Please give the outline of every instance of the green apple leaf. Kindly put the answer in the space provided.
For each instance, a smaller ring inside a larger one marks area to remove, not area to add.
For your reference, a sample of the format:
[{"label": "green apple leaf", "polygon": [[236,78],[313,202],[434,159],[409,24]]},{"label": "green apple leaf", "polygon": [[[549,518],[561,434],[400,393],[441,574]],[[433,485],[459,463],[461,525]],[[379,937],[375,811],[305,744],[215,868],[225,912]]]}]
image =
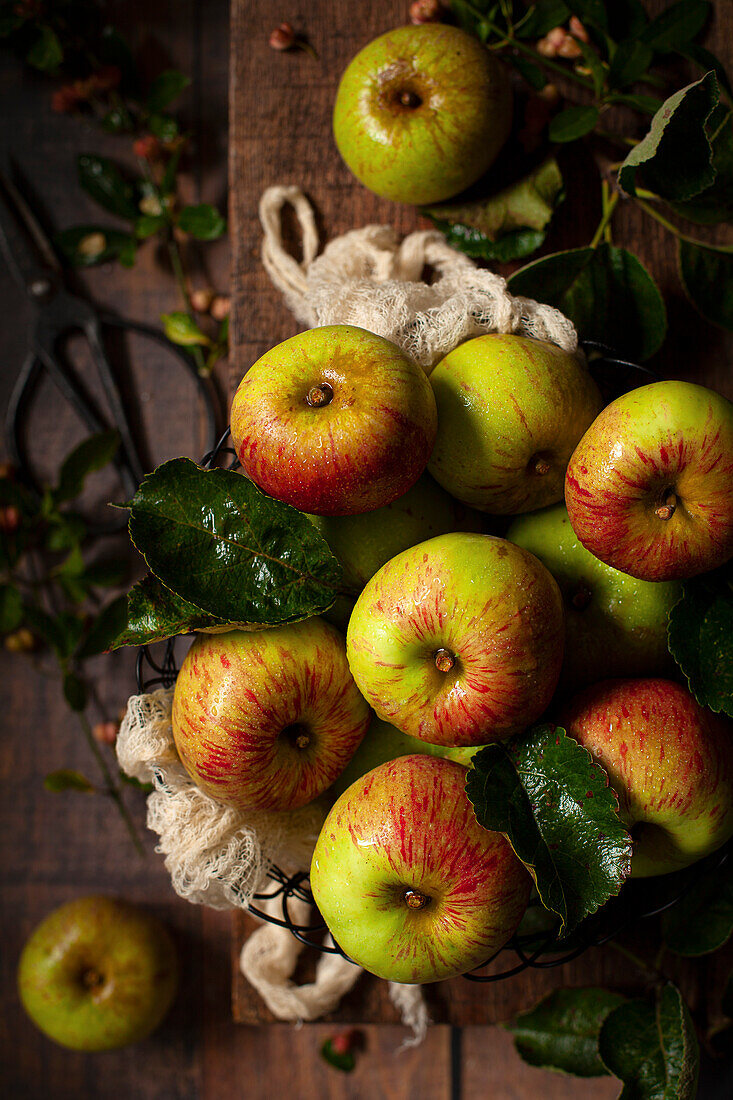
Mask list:
[{"label": "green apple leaf", "polygon": [[654,354],[664,341],[667,326],[665,305],[657,285],[641,262],[627,250],[602,243],[596,248],[587,247],[555,253],[531,262],[510,277],[507,285],[513,294],[536,299],[556,307],[572,320],[582,338],[602,342],[642,361]]},{"label": "green apple leaf", "polygon": [[675,51],[693,41],[706,24],[711,12],[711,4],[706,0],[678,0],[678,2],[667,6],[641,33],[641,39],[657,52],[670,52]]},{"label": "green apple leaf", "polygon": [[70,452],[61,465],[58,485],[52,494],[57,504],[72,500],[81,494],[87,476],[105,467],[114,458],[119,446],[119,434],[115,431],[96,433],[87,438]]},{"label": "green apple leaf", "polygon": [[701,705],[733,717],[733,567],[730,563],[720,569],[688,580],[683,585],[682,596],[669,614],[668,639],[669,650],[687,680],[690,691]]},{"label": "green apple leaf", "polygon": [[714,249],[680,239],[678,243],[678,269],[685,292],[690,301],[707,320],[733,332],[733,250]]},{"label": "green apple leaf", "polygon": [[219,239],[226,231],[226,221],[216,208],[212,205],[203,203],[184,207],[181,211],[178,220],[178,227],[197,239],[209,241]]},{"label": "green apple leaf", "polygon": [[124,617],[115,635],[109,639],[107,648],[114,649],[124,646],[142,646],[185,633],[230,627],[234,629],[235,625],[205,612],[168,589],[153,574],[149,574],[132,588],[125,599]]},{"label": "green apple leaf", "polygon": [[7,634],[16,630],[21,624],[23,620],[23,600],[20,591],[11,584],[0,584],[0,634]]},{"label": "green apple leaf", "polygon": [[618,1100],[696,1100],[699,1064],[699,1047],[689,1012],[677,988],[670,982],[657,991],[654,1005],[642,1000],[629,1001],[613,1010],[602,1025],[599,1040],[600,1057],[609,1070],[625,1084]]},{"label": "green apple leaf", "polygon": [[601,1027],[608,1014],[626,1000],[622,995],[601,988],[572,988],[555,990],[530,1011],[518,1017],[514,1023],[504,1026],[513,1034],[515,1047],[521,1058],[530,1065],[548,1068],[581,1077],[607,1076],[608,1071],[601,1061],[598,1052],[598,1039]]},{"label": "green apple leaf", "polygon": [[630,152],[619,169],[618,182],[625,192],[636,195],[636,177],[638,172],[645,188],[664,198],[677,201],[689,199],[703,191],[715,181],[715,171],[712,161],[712,146],[706,130],[706,123],[718,103],[719,96],[718,81],[712,70],[696,82],[676,92],[664,102],[653,118],[649,132]]},{"label": "green apple leaf", "polygon": [[531,872],[543,905],[559,915],[565,933],[618,893],[630,870],[631,838],[618,817],[618,801],[603,767],[592,760],[591,755],[561,728],[549,724],[535,726],[508,741],[489,745],[477,753],[468,774],[466,790],[480,825],[506,834],[514,851]]},{"label": "green apple leaf", "polygon": [[77,771],[68,769],[61,769],[45,775],[44,786],[46,790],[55,793],[59,793],[71,790],[84,793],[89,793],[94,791],[93,785],[84,775]]},{"label": "green apple leaf", "polygon": [[563,196],[563,180],[557,161],[552,157],[547,159],[524,178],[492,196],[471,202],[452,204],[447,203],[426,208],[422,212],[432,219],[437,228],[445,234],[449,244],[475,258],[504,262],[528,255],[542,244],[555,209]]},{"label": "green apple leaf", "polygon": [[137,219],[139,213],[132,184],[123,178],[118,168],[109,159],[90,154],[83,154],[78,157],[77,164],[79,182],[84,191],[101,207],[123,219],[133,222]]},{"label": "green apple leaf", "polygon": [[558,143],[567,143],[583,137],[594,129],[599,118],[599,110],[592,106],[571,106],[558,113],[552,120],[549,127],[549,135],[550,141]]},{"label": "green apple leaf", "polygon": [[164,463],[144,479],[131,502],[130,537],[154,574],[177,595],[226,623],[237,622],[270,625],[299,621],[328,609],[334,603],[341,579],[341,567],[325,541],[307,517],[290,506],[270,498],[245,477],[233,471],[220,469],[204,470],[188,459],[180,458]]},{"label": "green apple leaf", "polygon": [[653,49],[634,36],[619,43],[613,56],[609,71],[608,80],[610,88],[619,89],[635,82],[646,73],[650,66],[653,55]]},{"label": "green apple leaf", "polygon": [[531,39],[544,37],[550,30],[567,22],[571,14],[571,8],[562,0],[538,0],[537,4],[532,5],[526,15],[516,24],[514,29],[516,37],[522,39]]},{"label": "green apple leaf", "polygon": [[350,1073],[354,1070],[356,1063],[355,1055],[352,1049],[342,1051],[334,1048],[334,1042],[332,1038],[328,1038],[322,1045],[320,1051],[320,1055],[322,1059],[334,1068],[342,1072]]},{"label": "green apple leaf", "polygon": [[733,221],[733,113],[721,103],[712,115],[708,125],[709,135],[713,152],[712,162],[715,173],[715,180],[712,186],[687,201],[672,204],[672,208],[681,216],[699,224],[711,224]]},{"label": "green apple leaf", "polygon": [[191,82],[190,78],[178,70],[166,70],[158,75],[152,82],[148,95],[146,106],[148,111],[152,113],[159,113],[171,104],[185,89]]},{"label": "green apple leaf", "polygon": [[685,956],[700,956],[716,951],[726,943],[733,933],[733,869],[727,864],[706,874],[670,909],[663,915],[662,926],[664,941],[668,948],[677,954]]},{"label": "green apple leaf", "polygon": [[130,242],[130,234],[104,226],[94,225],[74,226],[55,235],[54,241],[69,264],[74,267],[88,267],[118,259]]}]

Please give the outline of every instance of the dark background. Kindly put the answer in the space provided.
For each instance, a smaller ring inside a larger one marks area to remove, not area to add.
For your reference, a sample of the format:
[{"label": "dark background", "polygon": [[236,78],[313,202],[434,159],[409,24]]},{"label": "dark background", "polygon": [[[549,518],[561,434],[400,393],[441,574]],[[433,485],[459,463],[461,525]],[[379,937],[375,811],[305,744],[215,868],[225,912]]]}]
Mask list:
[{"label": "dark background", "polygon": [[[244,1027],[232,1023],[230,1008],[230,918],[176,899],[151,834],[145,834],[146,858],[137,858],[115,810],[100,797],[44,792],[43,775],[62,766],[95,773],[75,721],[61,699],[60,683],[24,658],[2,652],[0,807],[2,922],[0,1029],[4,1094],[14,1098],[173,1098],[385,1097],[445,1100],[450,1096],[520,1100],[542,1093],[548,1100],[610,1100],[620,1089],[614,1080],[578,1082],[523,1066],[501,1028],[435,1026],[419,1050],[395,1053],[407,1033],[400,1027],[369,1027],[355,1074],[339,1076],[318,1058],[318,1048],[332,1025]],[[39,1034],[21,1012],[15,990],[16,958],[25,939],[51,907],[91,891],[118,894],[144,905],[168,922],[177,939],[183,964],[182,989],[169,1019],[154,1036],[134,1049],[89,1056],[62,1051]],[[239,22],[233,41],[238,73],[247,69],[247,53],[270,74],[266,92],[251,83],[234,91],[240,137],[250,127],[256,138],[247,155],[261,158],[242,167],[242,146],[233,158],[237,354],[216,373],[222,404],[243,371],[247,345],[265,339],[272,343],[294,329],[283,308],[278,332],[267,326],[267,313],[255,293],[256,193],[273,160],[269,183],[281,178],[277,126],[270,133],[269,155],[263,120],[275,121],[272,84],[311,84],[315,103],[331,93],[317,67],[268,53],[265,44],[271,26],[287,18],[325,43],[329,80],[349,58],[344,36],[327,26],[326,5],[238,1]],[[185,185],[187,201],[226,202],[230,6],[222,0],[126,0],[108,5],[111,20],[126,34],[148,74],[173,65],[192,75],[193,83],[182,99],[183,114],[198,139]],[[82,151],[127,157],[124,139],[106,137],[87,121],[50,112],[51,83],[0,54],[0,147],[11,154],[28,183],[31,196],[54,230],[96,219],[97,213],[76,184],[75,157]],[[141,430],[151,463],[180,454],[200,455],[202,436],[193,390],[170,361],[136,343],[128,388],[139,400]],[[694,360],[724,378],[730,369],[723,335],[701,327],[674,287],[672,252],[656,233],[631,222],[630,247],[650,253],[670,309],[671,331],[659,369],[668,375],[686,373]],[[97,304],[154,324],[162,311],[179,308],[171,273],[149,245],[131,272],[109,264],[76,279]],[[28,319],[24,299],[4,271],[0,271],[0,409],[25,355]],[[51,471],[83,432],[49,389],[41,394],[30,440],[40,470]],[[114,718],[134,686],[133,654],[123,653],[98,659],[95,670],[102,711]],[[322,170],[330,198],[356,195],[353,207],[340,206],[335,220],[358,226],[373,217],[369,196],[355,187],[330,148]],[[404,18],[408,4],[358,4],[362,42]],[[224,291],[229,283],[229,254],[224,243],[205,248],[209,272],[198,277]],[[724,57],[731,40],[730,6],[720,3],[709,43]],[[104,501],[114,489],[102,476],[91,485],[91,495]],[[128,800],[142,830],[144,800],[133,792]],[[730,1081],[700,1095],[731,1096]],[[339,5],[342,23],[356,16],[354,5]],[[567,247],[580,227],[565,224]],[[598,220],[590,202],[581,217]]]}]

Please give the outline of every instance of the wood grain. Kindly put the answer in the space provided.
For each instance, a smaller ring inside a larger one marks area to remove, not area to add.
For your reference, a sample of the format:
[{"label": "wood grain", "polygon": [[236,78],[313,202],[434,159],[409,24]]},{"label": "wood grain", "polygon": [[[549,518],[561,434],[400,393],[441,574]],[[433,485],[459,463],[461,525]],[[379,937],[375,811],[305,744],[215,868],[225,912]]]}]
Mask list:
[{"label": "wood grain", "polygon": [[[258,217],[258,200],[268,185],[296,183],[315,205],[323,243],[350,229],[374,222],[392,224],[401,235],[426,224],[414,209],[381,200],[356,182],[339,158],[331,133],[331,113],[338,79],[349,59],[368,41],[405,20],[405,5],[397,0],[358,5],[322,0],[310,6],[306,20],[295,0],[285,0],[278,6],[277,20],[286,19],[317,49],[318,61],[299,50],[277,55],[267,46],[274,13],[267,0],[235,0],[232,8],[230,194],[233,235],[233,341],[230,383],[233,390],[248,367],[271,346],[297,331],[299,327],[270,283],[259,260],[261,229]],[[662,351],[652,364],[661,375],[703,381],[733,397],[733,379],[728,366],[733,356],[733,339],[722,331],[702,324],[680,291],[675,271],[674,248],[670,236],[628,201],[613,223],[617,241],[628,245],[654,273],[669,308],[670,334]],[[477,985],[461,979],[426,988],[433,1020],[460,1025],[488,1024],[507,1019],[559,985],[619,983],[619,959],[611,951],[592,951],[560,970],[530,971],[496,984]],[[559,213],[547,243],[548,251],[587,244],[600,215],[598,189],[574,166],[567,179],[568,197]],[[395,1012],[383,984],[365,975],[332,1017],[343,1022],[395,1021]],[[254,926],[249,917],[239,914],[234,919],[233,1003],[235,1019],[251,1025],[275,1019],[236,968],[237,951]],[[709,44],[722,56],[731,56],[732,7],[718,4]],[[694,1002],[701,998],[699,971],[694,965],[682,968],[686,992]],[[638,991],[640,981],[624,967],[622,985]],[[303,961],[303,976],[313,971],[313,957]],[[665,4],[646,5],[654,13]],[[493,967],[508,965],[503,957]]]}]

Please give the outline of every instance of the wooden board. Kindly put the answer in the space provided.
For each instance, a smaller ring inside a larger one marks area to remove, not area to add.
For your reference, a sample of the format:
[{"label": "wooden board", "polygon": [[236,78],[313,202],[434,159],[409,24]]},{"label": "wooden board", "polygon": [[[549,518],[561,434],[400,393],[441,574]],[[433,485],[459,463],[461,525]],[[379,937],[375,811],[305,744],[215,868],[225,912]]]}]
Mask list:
[{"label": "wooden board", "polygon": [[[270,347],[300,329],[269,280],[258,258],[262,236],[257,207],[262,191],[273,184],[298,184],[316,207],[322,243],[347,230],[373,222],[391,224],[401,234],[429,225],[412,209],[381,200],[359,185],[341,162],[331,135],[331,115],[338,78],[349,59],[372,38],[405,21],[406,3],[391,0],[370,4],[345,4],[338,0],[316,0],[307,8],[307,20],[295,0],[285,0],[277,7],[277,20],[289,20],[318,51],[318,60],[299,50],[277,55],[267,45],[274,18],[269,0],[234,0],[232,7],[230,197],[233,238],[233,290],[231,384],[234,389],[247,368]],[[661,375],[705,382],[733,397],[733,379],[730,372],[733,344],[729,334],[702,324],[678,288],[671,237],[629,202],[616,219],[618,241],[627,243],[653,271],[668,304],[670,333],[654,365]],[[604,983],[631,990],[640,988],[639,976],[611,950],[590,952],[559,970],[530,971],[496,984],[479,985],[460,979],[425,989],[433,1020],[455,1024],[485,1024],[507,1019],[556,986]],[[575,169],[567,182],[572,198],[559,212],[547,244],[550,250],[587,244],[600,217],[598,186],[588,189]],[[348,1022],[394,1022],[397,1018],[384,983],[364,976],[333,1017]],[[233,939],[233,1003],[235,1020],[257,1024],[274,1018],[237,969],[238,952],[255,923],[242,914],[235,916]],[[711,44],[723,57],[732,55],[733,10],[718,6]],[[695,966],[681,967],[681,976],[693,1004],[705,1002],[705,971]],[[300,978],[312,973],[314,952],[308,950]],[[664,3],[646,5],[651,12],[664,8]],[[494,965],[506,967],[505,956]]]}]

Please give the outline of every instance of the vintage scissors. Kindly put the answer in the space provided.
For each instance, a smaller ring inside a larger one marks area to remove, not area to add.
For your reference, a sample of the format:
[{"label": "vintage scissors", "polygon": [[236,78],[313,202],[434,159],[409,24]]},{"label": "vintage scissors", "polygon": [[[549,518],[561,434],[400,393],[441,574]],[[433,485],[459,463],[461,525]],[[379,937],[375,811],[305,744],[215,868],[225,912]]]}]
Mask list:
[{"label": "vintage scissors", "polygon": [[[23,430],[35,389],[44,369],[92,434],[116,429],[120,442],[114,461],[126,492],[132,495],[145,475],[145,467],[135,442],[127,411],[103,343],[103,327],[108,326],[136,333],[158,342],[183,365],[194,381],[202,399],[208,449],[216,442],[216,416],[210,386],[198,375],[195,365],[186,352],[167,341],[162,332],[151,327],[98,311],[88,302],[65,289],[60,265],[53,248],[28,205],[5,172],[0,171],[0,249],[16,282],[27,294],[33,309],[30,337],[30,350],[14,385],[6,412],[5,432],[10,461],[23,470],[24,478],[37,489],[23,439]],[[101,382],[107,407],[106,415],[100,411],[59,351],[60,340],[79,330],[84,335]]]}]

